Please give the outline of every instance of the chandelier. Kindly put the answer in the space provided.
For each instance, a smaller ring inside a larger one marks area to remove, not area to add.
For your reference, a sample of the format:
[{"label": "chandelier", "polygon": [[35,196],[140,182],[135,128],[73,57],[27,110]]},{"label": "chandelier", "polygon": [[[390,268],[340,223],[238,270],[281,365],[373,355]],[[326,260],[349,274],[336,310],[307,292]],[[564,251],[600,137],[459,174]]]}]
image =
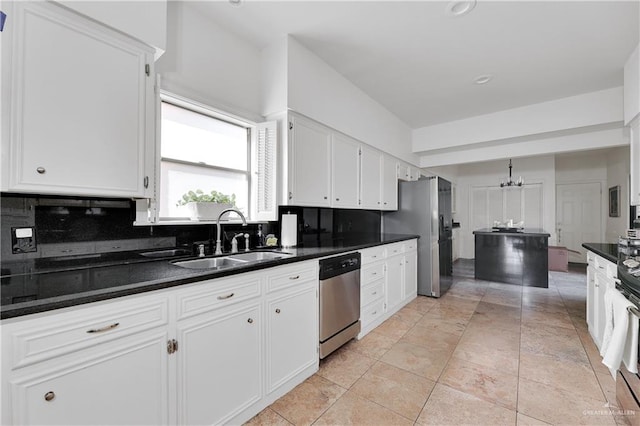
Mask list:
[{"label": "chandelier", "polygon": [[523,186],[523,180],[521,176],[518,177],[517,181],[512,180],[512,162],[510,158],[508,167],[509,169],[509,174],[506,183],[504,179],[500,182],[500,187]]}]

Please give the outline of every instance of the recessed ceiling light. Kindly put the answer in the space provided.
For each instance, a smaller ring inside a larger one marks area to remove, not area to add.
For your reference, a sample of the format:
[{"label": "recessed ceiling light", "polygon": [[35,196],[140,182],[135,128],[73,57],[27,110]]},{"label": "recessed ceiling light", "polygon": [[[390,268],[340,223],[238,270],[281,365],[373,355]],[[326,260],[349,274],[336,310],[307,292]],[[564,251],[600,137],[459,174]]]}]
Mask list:
[{"label": "recessed ceiling light", "polygon": [[447,4],[446,9],[447,14],[453,17],[459,17],[467,14],[475,8],[476,4],[476,0],[469,0],[465,1],[459,0],[454,0],[456,1],[451,1]]},{"label": "recessed ceiling light", "polygon": [[481,75],[477,77],[474,79],[474,83],[478,85],[482,85],[487,83],[493,79],[493,76],[488,74],[486,75]]}]

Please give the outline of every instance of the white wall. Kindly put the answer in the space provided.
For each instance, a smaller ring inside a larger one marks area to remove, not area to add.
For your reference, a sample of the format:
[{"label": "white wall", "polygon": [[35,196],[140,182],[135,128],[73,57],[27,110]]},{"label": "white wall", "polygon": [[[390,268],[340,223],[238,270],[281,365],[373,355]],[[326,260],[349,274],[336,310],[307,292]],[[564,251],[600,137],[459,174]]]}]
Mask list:
[{"label": "white wall", "polygon": [[[474,186],[499,186],[500,181],[508,175],[508,161],[500,160],[458,165],[457,170],[450,167],[444,168],[435,167],[428,170],[430,172],[447,177],[456,183],[457,199],[456,213],[453,218],[461,223],[460,231],[460,258],[474,258],[474,237],[472,233],[470,205],[470,189]],[[548,243],[552,245],[556,242],[555,223],[555,159],[553,155],[517,159],[513,163],[513,171],[514,179],[521,175],[526,183],[541,183],[543,187],[543,228],[552,235]],[[453,173],[458,173],[454,177]]]},{"label": "white wall", "polygon": [[411,130],[408,126],[310,51],[294,38],[289,36],[287,44],[288,52],[288,84],[287,103],[289,108],[412,164],[417,165],[417,157],[412,153],[411,138]]},{"label": "white wall", "polygon": [[167,36],[167,0],[139,1],[105,0],[97,1],[57,0],[58,2],[85,15],[130,35],[160,50],[157,56],[166,50]]},{"label": "white wall", "polygon": [[189,3],[171,1],[168,7],[168,35],[167,52],[156,62],[156,71],[162,75],[161,87],[166,90],[195,100],[230,113],[255,121],[261,121],[261,53],[257,48],[214,24]]},{"label": "white wall", "polygon": [[[629,186],[630,164],[629,160],[630,150],[626,147],[610,150],[606,157],[607,171],[607,190],[606,195],[607,205],[605,235],[605,242],[618,243],[618,236],[625,235],[625,231],[629,228]],[[620,186],[620,217],[609,217],[608,212],[608,188],[618,185]]]},{"label": "white wall", "polygon": [[640,46],[639,44],[631,54],[626,63],[624,69],[624,122],[626,126],[631,122],[636,115],[640,113]]}]

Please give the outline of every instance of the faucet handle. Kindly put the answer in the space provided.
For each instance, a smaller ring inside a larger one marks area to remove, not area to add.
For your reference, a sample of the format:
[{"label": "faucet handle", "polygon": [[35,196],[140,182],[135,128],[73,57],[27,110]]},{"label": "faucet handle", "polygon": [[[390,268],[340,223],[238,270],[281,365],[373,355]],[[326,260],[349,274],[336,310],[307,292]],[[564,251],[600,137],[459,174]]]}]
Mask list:
[{"label": "faucet handle", "polygon": [[231,243],[232,248],[231,249],[231,253],[236,253],[238,252],[237,237],[240,237],[244,235],[241,233],[239,233],[233,236]]}]

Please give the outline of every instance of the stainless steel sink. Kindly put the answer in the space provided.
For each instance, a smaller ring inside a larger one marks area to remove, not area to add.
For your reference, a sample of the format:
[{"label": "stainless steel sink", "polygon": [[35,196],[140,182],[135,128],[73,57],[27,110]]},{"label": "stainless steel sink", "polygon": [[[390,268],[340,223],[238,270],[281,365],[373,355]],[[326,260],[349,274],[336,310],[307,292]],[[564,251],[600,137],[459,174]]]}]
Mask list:
[{"label": "stainless steel sink", "polygon": [[224,257],[205,258],[199,259],[182,261],[174,262],[173,264],[184,268],[193,269],[219,269],[228,268],[239,265],[244,264],[248,264],[246,260],[237,259],[233,259],[226,256]]},{"label": "stainless steel sink", "polygon": [[257,251],[255,252],[236,253],[228,256],[230,259],[246,261],[247,262],[257,262],[285,258],[293,255],[289,253],[280,252],[262,251]]},{"label": "stainless steel sink", "polygon": [[143,252],[139,254],[146,257],[155,258],[182,256],[189,255],[192,253],[185,249],[165,249],[162,250]]}]

